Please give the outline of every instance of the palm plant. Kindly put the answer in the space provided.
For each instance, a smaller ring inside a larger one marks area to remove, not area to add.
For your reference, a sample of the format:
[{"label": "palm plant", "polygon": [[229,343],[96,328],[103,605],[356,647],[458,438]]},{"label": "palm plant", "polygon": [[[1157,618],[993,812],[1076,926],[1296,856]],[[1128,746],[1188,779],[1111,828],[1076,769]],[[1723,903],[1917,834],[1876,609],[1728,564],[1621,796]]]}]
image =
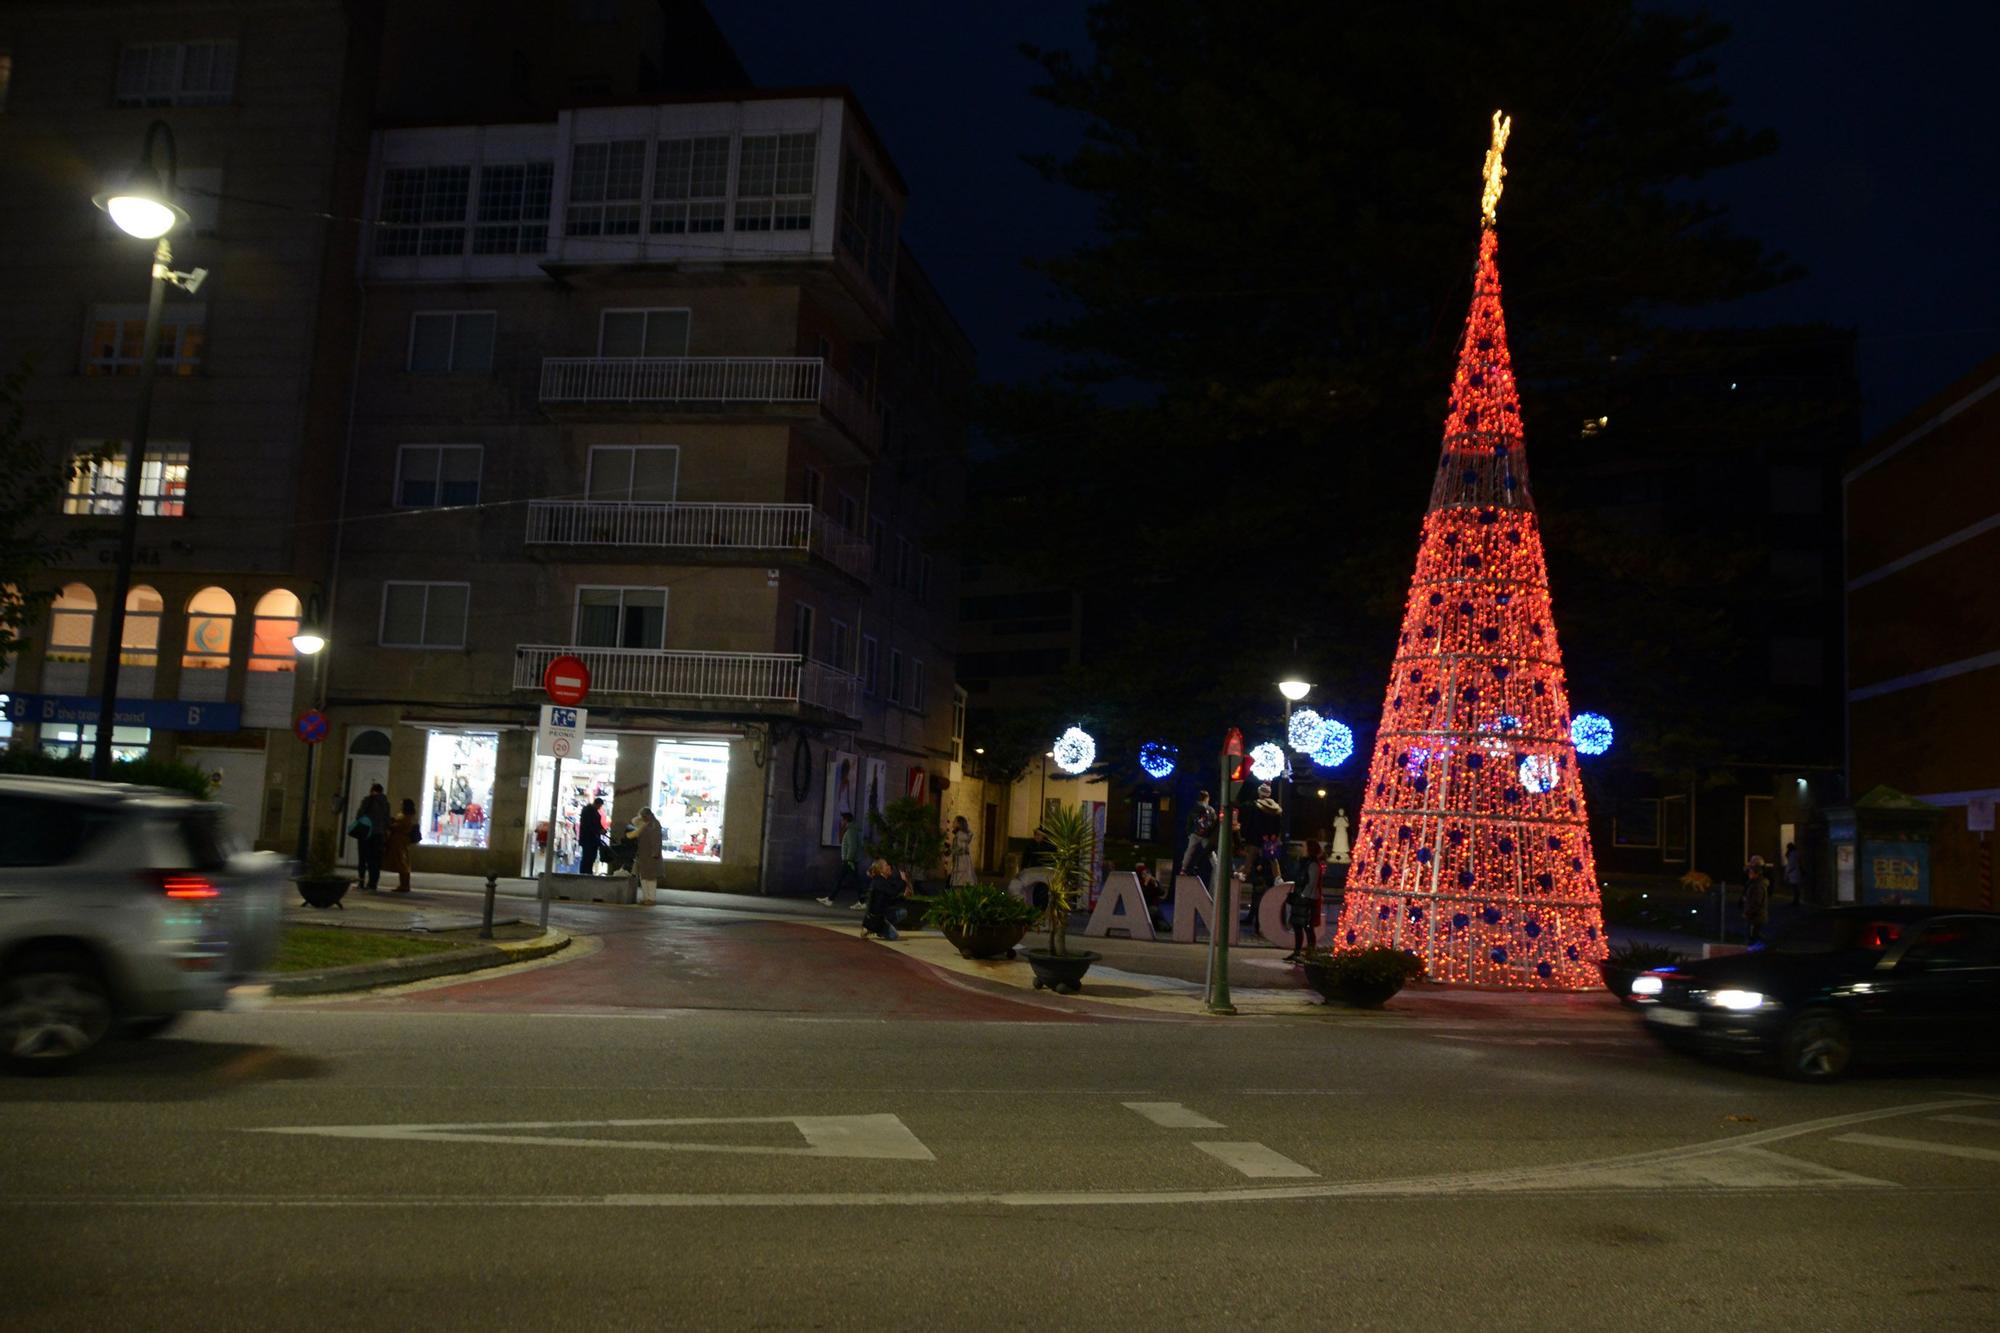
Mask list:
[{"label": "palm plant", "polygon": [[1048,840],[1047,922],[1051,955],[1064,956],[1067,924],[1078,892],[1086,888],[1095,851],[1096,835],[1094,822],[1081,804],[1067,806],[1057,805],[1041,823]]}]

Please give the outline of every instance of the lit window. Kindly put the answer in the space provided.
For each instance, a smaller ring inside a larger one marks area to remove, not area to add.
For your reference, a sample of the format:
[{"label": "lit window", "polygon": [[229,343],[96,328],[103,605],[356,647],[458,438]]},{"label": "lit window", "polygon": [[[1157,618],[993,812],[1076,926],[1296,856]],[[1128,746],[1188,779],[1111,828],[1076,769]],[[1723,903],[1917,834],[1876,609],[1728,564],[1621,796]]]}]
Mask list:
[{"label": "lit window", "polygon": [[386,257],[456,255],[464,253],[471,172],[470,165],[438,165],[385,170],[376,233],[376,254]]},{"label": "lit window", "polygon": [[724,209],[728,186],[729,139],[726,135],[662,140],[658,146],[649,229],[655,235],[721,232],[724,228]]},{"label": "lit window", "polygon": [[446,507],[477,504],[484,448],[478,445],[410,445],[399,449],[395,503],[401,507]]},{"label": "lit window", "polygon": [[[82,369],[86,376],[137,376],[142,368],[146,307],[101,305],[91,311]],[[200,364],[205,343],[205,305],[177,303],[163,308],[155,351],[158,373],[176,376],[191,376]]]},{"label": "lit window", "polygon": [[589,500],[612,503],[665,503],[674,500],[677,487],[678,447],[672,446],[593,446],[589,453],[586,492]]},{"label": "lit window", "polygon": [[541,254],[546,252],[552,188],[552,165],[548,163],[481,166],[477,219],[472,248],[474,254]]},{"label": "lit window", "polygon": [[122,632],[120,662],[123,667],[156,668],[164,604],[163,598],[153,587],[139,584],[129,591],[126,604],[126,616]]},{"label": "lit window", "polygon": [[425,843],[438,847],[483,849],[488,846],[499,744],[497,732],[428,731],[421,809]]},{"label": "lit window", "polygon": [[[122,511],[126,463],[124,442],[104,440],[88,450],[79,450],[64,499],[63,512],[67,514],[116,515]],[[149,446],[142,459],[138,511],[142,517],[183,517],[190,465],[186,445]]]},{"label": "lit window", "polygon": [[[56,757],[71,757],[88,761],[95,756],[96,724],[79,726],[75,724],[57,725],[44,724],[41,730],[43,752]],[[113,725],[113,762],[135,762],[146,758],[150,747],[151,730],[145,727]]]},{"label": "lit window", "polygon": [[662,851],[668,859],[716,862],[722,860],[729,761],[727,744],[663,740],[656,743],[652,807],[662,827]]},{"label": "lit window", "polygon": [[64,586],[51,605],[49,642],[45,656],[48,661],[59,662],[87,663],[91,655],[97,601],[93,590],[79,582]]},{"label": "lit window", "polygon": [[491,312],[419,312],[413,316],[408,368],[415,373],[446,374],[469,374],[488,373],[492,370],[497,317]]},{"label": "lit window", "polygon": [[381,646],[413,648],[462,648],[465,643],[469,598],[469,583],[393,582],[385,583],[379,638]]},{"label": "lit window", "polygon": [[190,106],[227,104],[233,96],[238,44],[232,40],[195,41],[128,44],[120,48],[113,104],[120,106]]},{"label": "lit window", "polygon": [[573,153],[566,223],[568,236],[619,236],[639,234],[647,148],[644,140],[578,144]]},{"label": "lit window", "polygon": [[663,649],[668,590],[655,587],[579,587],[577,597],[574,642],[576,646],[657,651]]},{"label": "lit window", "polygon": [[734,215],[736,231],[803,231],[811,227],[817,146],[817,133],[744,136],[739,149],[737,193]]},{"label": "lit window", "polygon": [[188,603],[185,647],[182,662],[183,673],[198,670],[227,670],[229,663],[236,607],[232,595],[218,587],[208,587],[197,592]]},{"label": "lit window", "polygon": [[287,673],[296,671],[296,651],[291,641],[299,631],[302,606],[296,594],[284,589],[272,589],[259,599],[253,610],[253,632],[248,670],[254,673]]}]

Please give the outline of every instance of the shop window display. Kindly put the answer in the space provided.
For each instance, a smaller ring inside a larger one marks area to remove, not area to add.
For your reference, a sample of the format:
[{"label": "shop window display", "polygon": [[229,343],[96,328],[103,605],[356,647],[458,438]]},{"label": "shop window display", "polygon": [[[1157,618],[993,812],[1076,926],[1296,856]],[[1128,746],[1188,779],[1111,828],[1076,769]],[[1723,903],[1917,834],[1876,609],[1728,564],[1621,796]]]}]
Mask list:
[{"label": "shop window display", "polygon": [[725,798],[729,764],[727,744],[662,741],[656,747],[653,808],[662,826],[664,855],[669,859],[719,862],[722,858]]},{"label": "shop window display", "polygon": [[[556,872],[577,874],[581,869],[579,822],[582,809],[594,798],[602,797],[607,843],[624,835],[626,825],[639,813],[635,795],[620,809],[615,784],[618,745],[615,736],[586,736],[580,755],[565,760],[561,772],[561,790],[557,813]],[[533,783],[529,795],[529,829],[525,850],[525,875],[538,875],[544,866],[553,760],[545,756],[536,758]]]},{"label": "shop window display", "polygon": [[484,848],[488,845],[498,747],[497,733],[430,731],[428,737],[422,813],[425,843],[439,847]]}]

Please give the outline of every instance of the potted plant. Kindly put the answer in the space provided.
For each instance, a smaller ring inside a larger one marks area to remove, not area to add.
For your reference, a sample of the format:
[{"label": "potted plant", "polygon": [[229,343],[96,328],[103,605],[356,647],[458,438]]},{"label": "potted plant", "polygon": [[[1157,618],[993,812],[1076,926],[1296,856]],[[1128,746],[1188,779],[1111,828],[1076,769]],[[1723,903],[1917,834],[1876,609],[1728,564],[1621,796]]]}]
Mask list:
[{"label": "potted plant", "polygon": [[[871,856],[879,857],[904,874],[914,889],[924,878],[932,877],[945,854],[947,840],[934,807],[908,797],[891,802],[883,811],[869,813],[872,835],[868,849]],[[905,908],[904,927],[917,928],[924,923],[926,900],[911,896],[900,900]]]},{"label": "potted plant", "polygon": [[309,859],[304,873],[294,879],[303,900],[307,905],[317,908],[339,907],[352,882],[347,875],[338,871],[335,865],[335,834],[331,828],[323,828],[315,833],[311,843]]},{"label": "potted plant", "polygon": [[1633,941],[1612,950],[1600,965],[1600,972],[1608,989],[1622,1002],[1631,1003],[1631,985],[1640,974],[1656,968],[1674,966],[1689,961],[1689,956],[1670,947]]},{"label": "potted plant", "polygon": [[1378,1008],[1426,970],[1422,959],[1406,951],[1385,947],[1372,947],[1335,953],[1316,952],[1307,956],[1304,965],[1306,983],[1328,1000],[1359,1008]]},{"label": "potted plant", "polygon": [[1070,953],[1066,947],[1066,930],[1077,893],[1085,887],[1095,848],[1095,826],[1080,804],[1068,806],[1056,805],[1041,824],[1048,840],[1046,855],[1048,872],[1046,918],[1049,931],[1049,950],[1027,950],[1027,956],[1035,976],[1036,989],[1049,988],[1060,994],[1074,994],[1090,965],[1102,956],[1094,952]]},{"label": "potted plant", "polygon": [[1014,956],[1014,947],[1041,914],[1031,905],[994,883],[978,883],[948,887],[924,899],[929,919],[965,959],[989,959]]}]

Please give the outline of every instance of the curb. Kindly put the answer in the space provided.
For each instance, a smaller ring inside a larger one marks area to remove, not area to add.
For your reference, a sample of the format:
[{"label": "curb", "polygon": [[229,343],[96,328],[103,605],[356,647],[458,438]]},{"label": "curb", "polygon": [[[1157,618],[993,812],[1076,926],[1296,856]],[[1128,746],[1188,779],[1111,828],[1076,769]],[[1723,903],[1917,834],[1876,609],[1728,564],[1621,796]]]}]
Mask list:
[{"label": "curb", "polygon": [[376,988],[445,976],[464,974],[547,957],[569,946],[572,937],[565,932],[552,929],[536,939],[514,943],[481,944],[447,952],[382,962],[352,964],[315,971],[274,976],[270,982],[270,994],[275,997],[319,995]]}]

